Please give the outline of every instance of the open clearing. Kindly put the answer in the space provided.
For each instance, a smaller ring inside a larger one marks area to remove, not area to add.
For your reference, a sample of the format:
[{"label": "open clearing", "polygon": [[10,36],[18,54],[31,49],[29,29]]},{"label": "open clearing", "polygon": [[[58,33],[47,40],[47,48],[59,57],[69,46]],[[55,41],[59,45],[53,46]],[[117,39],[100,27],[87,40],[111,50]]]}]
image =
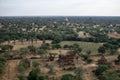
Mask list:
[{"label": "open clearing", "polygon": [[110,33],[112,34],[108,34],[109,37],[116,38],[120,38],[120,34],[116,34]]},{"label": "open clearing", "polygon": [[[29,46],[32,45],[36,47],[40,47],[42,43],[42,41],[40,40],[36,41],[38,42],[34,41],[33,40],[33,44],[29,41],[24,41],[23,44],[19,41],[17,39],[15,44],[13,44],[13,41],[10,41],[10,43],[6,42],[2,43],[5,44],[9,44],[14,46],[13,49],[14,50],[19,50],[20,48],[24,48]],[[51,43],[51,41],[49,40],[44,41],[47,43]]]},{"label": "open clearing", "polygon": [[103,45],[103,43],[95,43],[87,42],[73,41],[64,41],[60,43],[62,44],[60,45],[64,46],[65,44],[70,45],[75,44],[75,43],[79,44],[82,49],[83,52],[86,52],[90,50],[92,53],[96,53],[99,47]]},{"label": "open clearing", "polygon": [[[104,44],[102,43],[95,43],[87,42],[73,41],[63,41],[60,43],[63,47],[65,44],[70,45],[71,45],[75,43],[79,44],[82,49],[82,52],[86,52],[90,50],[92,53],[97,53],[98,48]],[[21,42],[17,41],[16,40],[16,44],[14,45],[12,40],[9,44],[14,46],[13,49],[14,50],[19,50],[20,48],[24,48],[28,46],[33,45],[36,47],[39,47],[42,43],[43,42],[39,40],[38,39],[37,44],[34,40],[33,44],[29,41],[25,41],[22,45]],[[47,43],[51,43],[53,41],[48,40],[44,41]],[[58,51],[60,50],[58,50],[53,53],[60,53]],[[8,42],[4,42],[3,44],[8,44]],[[50,52],[51,52],[51,51],[50,50]],[[52,52],[53,52],[53,51],[52,50]]]}]

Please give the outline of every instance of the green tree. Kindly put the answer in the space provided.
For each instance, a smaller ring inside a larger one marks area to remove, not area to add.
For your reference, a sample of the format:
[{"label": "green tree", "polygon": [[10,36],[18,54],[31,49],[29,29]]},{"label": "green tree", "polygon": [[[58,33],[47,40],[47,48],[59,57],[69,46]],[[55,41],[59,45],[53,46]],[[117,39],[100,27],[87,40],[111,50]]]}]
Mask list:
[{"label": "green tree", "polygon": [[3,41],[4,43],[4,39],[0,39],[0,45]]},{"label": "green tree", "polygon": [[1,45],[1,49],[5,51],[9,51],[13,49],[13,46],[11,45]]},{"label": "green tree", "polygon": [[106,52],[105,47],[99,47],[98,50],[99,53],[105,53]]},{"label": "green tree", "polygon": [[37,52],[37,54],[41,55],[45,53],[46,51],[43,49],[38,49]]},{"label": "green tree", "polygon": [[115,49],[110,49],[110,54],[112,55],[118,52],[117,51],[116,49]]},{"label": "green tree", "polygon": [[25,58],[28,53],[28,48],[20,48],[19,53],[20,51],[20,55],[25,56]]},{"label": "green tree", "polygon": [[6,60],[4,57],[0,57],[0,75],[4,72]]},{"label": "green tree", "polygon": [[108,68],[108,66],[106,65],[102,65],[98,66],[95,72],[95,74],[99,76],[99,75],[103,75],[101,74],[106,71]]},{"label": "green tree", "polygon": [[18,71],[22,73],[30,67],[30,61],[27,59],[22,59],[19,64],[18,67]]},{"label": "green tree", "polygon": [[91,55],[85,54],[81,54],[81,57],[85,59],[83,60],[88,60],[90,56]]},{"label": "green tree", "polygon": [[45,42],[45,44],[42,44],[40,47],[40,49],[49,50],[49,44],[48,46]]},{"label": "green tree", "polygon": [[117,58],[118,60],[119,62],[120,60],[120,53]]},{"label": "green tree", "polygon": [[106,70],[103,74],[103,78],[106,80],[120,80],[119,73],[117,71],[113,70],[109,69],[111,70]]},{"label": "green tree", "polygon": [[54,38],[52,42],[52,44],[57,44],[61,42],[62,40],[62,38],[58,36]]},{"label": "green tree", "polygon": [[27,78],[26,77],[22,75],[18,75],[18,79],[21,80],[27,80]]},{"label": "green tree", "polygon": [[65,48],[69,48],[69,45],[66,44],[62,47]]},{"label": "green tree", "polygon": [[6,35],[4,38],[4,40],[8,41],[8,45],[10,42],[10,36]]},{"label": "green tree", "polygon": [[76,77],[71,74],[66,74],[62,76],[61,80],[77,80],[74,78]]},{"label": "green tree", "polygon": [[39,68],[34,68],[36,69],[32,69],[32,72],[31,70],[28,76],[28,80],[38,80],[38,77],[40,72]]},{"label": "green tree", "polygon": [[73,48],[79,48],[80,47],[79,44],[75,43],[73,44]]},{"label": "green tree", "polygon": [[38,80],[48,80],[48,76],[46,75],[39,75],[37,79]]},{"label": "green tree", "polygon": [[35,68],[39,66],[39,63],[35,61],[33,61],[32,64],[33,67]]},{"label": "green tree", "polygon": [[34,46],[28,46],[28,48],[30,52],[35,54],[36,52],[36,47]]},{"label": "green tree", "polygon": [[12,56],[10,52],[5,52],[3,56],[7,59],[10,59],[11,57]]},{"label": "green tree", "polygon": [[57,49],[61,48],[61,45],[59,44],[52,44],[52,49]]},{"label": "green tree", "polygon": [[80,53],[82,50],[80,47],[79,48],[75,48],[74,51],[76,53]]}]

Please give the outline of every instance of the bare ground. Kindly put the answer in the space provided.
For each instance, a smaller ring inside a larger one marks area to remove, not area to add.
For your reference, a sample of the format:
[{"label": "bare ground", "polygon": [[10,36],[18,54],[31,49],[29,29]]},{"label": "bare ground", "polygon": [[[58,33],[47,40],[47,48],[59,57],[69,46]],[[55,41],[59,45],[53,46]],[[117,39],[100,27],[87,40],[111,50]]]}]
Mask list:
[{"label": "bare ground", "polygon": [[[63,74],[71,74],[75,75],[74,71],[65,71],[64,72],[63,67],[59,67],[59,66],[56,61],[49,62],[45,60],[39,59],[35,60],[31,60],[33,61],[36,61],[40,63],[40,66],[39,66],[41,70],[42,75],[43,74],[47,74],[51,77],[53,77],[53,76],[59,79]],[[85,65],[85,63],[80,57],[78,63],[76,61],[76,65],[74,66],[79,67],[83,67],[84,71],[83,77],[84,75],[84,80],[92,80],[96,78],[92,71],[93,69],[94,71],[97,66],[96,61],[101,57],[97,56],[93,56],[92,58],[94,61],[93,63],[89,64],[86,63]],[[9,60],[7,63],[5,74],[2,78],[2,80],[18,80],[17,77],[18,72],[17,71],[16,67],[17,67],[20,61],[21,60]],[[47,65],[45,64],[53,65],[53,69],[55,73],[51,74],[47,73],[49,72],[49,68],[45,67]],[[106,55],[107,60],[110,61],[111,61],[117,58],[117,55],[113,56],[108,55],[107,57]],[[28,71],[27,73],[26,71],[26,75],[28,75],[28,72],[32,69],[31,67]]]},{"label": "bare ground", "polygon": [[[59,79],[63,74],[71,74],[75,75],[74,71],[66,71],[62,70],[62,68],[58,66],[59,65],[55,62],[46,62],[45,60],[41,60],[37,59],[39,60],[34,60],[40,63],[40,65],[41,73],[50,75],[50,77],[53,77],[54,76]],[[84,73],[83,77],[84,75],[84,80],[94,80],[95,78],[95,76],[92,71],[93,70],[97,67],[96,62],[100,57],[98,56],[91,56],[91,58],[95,61],[91,64],[83,64],[85,63],[80,57],[78,64],[77,62],[75,66],[78,67],[83,67],[83,69],[85,70]],[[21,60],[11,60],[7,62],[6,70],[4,76],[3,75],[2,80],[18,80],[17,77],[18,72],[17,71],[16,67],[17,67],[20,61]],[[68,53],[66,52],[70,50],[64,50],[60,49],[58,50],[50,50],[47,52],[51,53],[64,54]],[[27,43],[29,42],[25,42],[22,46],[20,43],[16,43],[15,48],[14,46],[14,50],[16,50],[20,48],[27,47],[25,46],[31,45]],[[47,64],[54,65],[54,68],[53,66],[55,73],[51,74],[47,73],[49,72],[49,69],[44,66]],[[112,61],[118,58],[116,57],[119,55],[106,55],[106,57],[108,61]],[[40,43],[41,45],[42,41],[38,41],[38,44],[34,44],[36,47],[39,46]],[[32,69],[31,67],[28,71],[27,73],[26,71],[26,75],[28,75],[28,72]],[[119,52],[120,50],[120,49],[118,50]],[[49,40],[48,42],[50,42]]]},{"label": "bare ground", "polygon": [[11,61],[7,61],[6,69],[5,74],[2,78],[2,80],[18,80],[17,77],[17,70],[16,69],[18,65],[20,60],[9,60]]},{"label": "bare ground", "polygon": [[[19,50],[20,48],[24,48],[28,46],[33,45],[36,47],[37,47],[41,46],[42,42],[43,41],[38,40],[37,42],[35,41],[34,40],[32,44],[30,41],[24,41],[23,45],[20,41],[16,40],[16,43],[14,45],[13,41],[9,41],[11,42],[9,43],[7,41],[1,44],[9,44],[15,46],[13,48],[13,50]],[[50,40],[46,40],[46,43],[51,43],[51,41]]]},{"label": "bare ground", "polygon": [[110,37],[115,38],[120,38],[120,34],[116,34],[112,33],[107,35]]}]

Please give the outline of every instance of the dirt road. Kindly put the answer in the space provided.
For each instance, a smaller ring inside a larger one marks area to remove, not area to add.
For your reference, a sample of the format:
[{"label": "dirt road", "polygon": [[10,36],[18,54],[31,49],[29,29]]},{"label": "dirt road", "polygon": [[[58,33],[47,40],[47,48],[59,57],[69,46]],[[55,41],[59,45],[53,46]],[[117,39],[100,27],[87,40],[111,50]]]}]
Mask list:
[{"label": "dirt road", "polygon": [[18,80],[17,77],[17,68],[16,68],[18,65],[20,60],[11,60],[7,61],[7,62],[5,74],[2,80]]}]

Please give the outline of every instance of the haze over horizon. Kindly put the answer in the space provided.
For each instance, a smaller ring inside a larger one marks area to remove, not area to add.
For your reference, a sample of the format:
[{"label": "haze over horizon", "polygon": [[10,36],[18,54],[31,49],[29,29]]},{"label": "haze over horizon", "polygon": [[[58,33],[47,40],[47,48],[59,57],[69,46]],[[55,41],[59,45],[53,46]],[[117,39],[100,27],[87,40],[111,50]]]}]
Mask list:
[{"label": "haze over horizon", "polygon": [[120,0],[0,0],[0,16],[120,16]]}]

